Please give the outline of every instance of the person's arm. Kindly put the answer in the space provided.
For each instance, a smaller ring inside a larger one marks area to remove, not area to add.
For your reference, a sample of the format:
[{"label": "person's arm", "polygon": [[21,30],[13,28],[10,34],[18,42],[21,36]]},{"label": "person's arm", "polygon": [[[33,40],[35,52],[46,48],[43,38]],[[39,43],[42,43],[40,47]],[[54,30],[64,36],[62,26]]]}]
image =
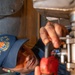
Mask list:
[{"label": "person's arm", "polygon": [[[66,36],[67,33],[68,35],[68,30],[62,25],[55,23],[48,22],[46,25],[46,26],[40,28],[40,36],[42,40],[42,41],[44,44],[45,46],[48,42],[52,42],[54,47],[56,48],[60,47],[61,43],[60,39],[58,38],[62,36]],[[42,75],[40,71],[40,66],[36,66],[35,71],[35,75]],[[51,61],[54,63],[56,61]],[[51,65],[52,65],[52,64],[51,63]],[[53,68],[52,67],[52,69],[53,69]]]}]

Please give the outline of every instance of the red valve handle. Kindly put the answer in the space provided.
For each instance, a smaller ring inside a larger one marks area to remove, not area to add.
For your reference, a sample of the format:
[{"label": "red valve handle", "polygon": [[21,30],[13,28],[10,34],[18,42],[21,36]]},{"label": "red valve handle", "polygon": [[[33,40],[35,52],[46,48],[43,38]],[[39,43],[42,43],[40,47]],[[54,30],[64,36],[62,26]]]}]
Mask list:
[{"label": "red valve handle", "polygon": [[42,74],[47,74],[45,75],[49,74],[48,75],[50,74],[57,75],[58,71],[59,62],[57,58],[53,56],[46,58],[42,58],[40,62],[40,70]]},{"label": "red valve handle", "polygon": [[[49,49],[50,45],[49,47],[50,44],[53,45],[50,43],[48,43],[45,48],[45,57],[42,58],[40,62],[40,69],[41,73],[47,75],[52,75],[50,74],[55,75],[57,75],[59,62],[57,58],[54,56],[50,56],[50,54],[53,48]],[[51,47],[52,47],[52,46],[51,45]],[[50,50],[50,51],[49,52],[49,50]]]}]

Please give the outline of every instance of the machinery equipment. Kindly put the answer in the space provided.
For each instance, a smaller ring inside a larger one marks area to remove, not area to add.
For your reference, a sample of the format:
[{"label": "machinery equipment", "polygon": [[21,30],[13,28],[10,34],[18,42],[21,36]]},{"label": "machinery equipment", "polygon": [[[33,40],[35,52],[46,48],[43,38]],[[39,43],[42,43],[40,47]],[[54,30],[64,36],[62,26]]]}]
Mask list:
[{"label": "machinery equipment", "polygon": [[[58,54],[56,55],[60,55],[61,59],[60,57],[61,61],[61,63],[66,63],[66,68],[68,72],[69,70],[70,74],[71,75],[75,75],[75,0],[33,0],[33,6],[38,12],[46,17],[51,17],[62,18],[69,19],[70,22],[71,32],[69,33],[70,34],[65,37],[63,37],[59,38],[66,41],[66,47],[60,50],[62,51]],[[65,60],[65,55],[67,58],[67,60]]]}]

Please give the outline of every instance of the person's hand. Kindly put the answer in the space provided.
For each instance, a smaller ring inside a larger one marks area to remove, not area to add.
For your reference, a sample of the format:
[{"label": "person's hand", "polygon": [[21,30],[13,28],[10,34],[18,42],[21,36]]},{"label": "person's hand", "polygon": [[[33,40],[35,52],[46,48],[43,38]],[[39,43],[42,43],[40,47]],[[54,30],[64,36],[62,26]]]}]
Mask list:
[{"label": "person's hand", "polygon": [[58,48],[61,44],[59,37],[63,36],[67,36],[65,35],[68,34],[68,30],[62,25],[56,23],[48,22],[45,26],[40,28],[40,36],[42,40],[45,45],[49,42],[52,41],[53,44],[55,48]]},{"label": "person's hand", "polygon": [[34,75],[42,75],[40,71],[40,67],[38,66],[35,67]]}]

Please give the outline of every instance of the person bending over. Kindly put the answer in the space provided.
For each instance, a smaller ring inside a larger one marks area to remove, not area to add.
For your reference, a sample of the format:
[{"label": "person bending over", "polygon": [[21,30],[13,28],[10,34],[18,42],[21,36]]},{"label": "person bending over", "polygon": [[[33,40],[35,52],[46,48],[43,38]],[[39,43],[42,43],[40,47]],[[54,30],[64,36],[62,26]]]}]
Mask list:
[{"label": "person bending over", "polygon": [[[15,66],[13,67],[15,68],[10,68],[6,67],[6,69],[4,66],[3,70],[6,71],[10,70],[12,72],[19,72],[21,74],[34,75],[34,68],[38,65],[39,65],[40,61],[40,60],[44,55],[44,49],[45,45],[49,42],[52,42],[54,47],[56,48],[60,47],[61,43],[60,39],[58,38],[62,36],[66,36],[67,33],[68,35],[68,30],[62,25],[56,23],[48,22],[45,26],[40,28],[40,35],[41,39],[39,39],[35,45],[31,50],[27,47],[26,48],[25,44],[20,45],[20,47],[18,49],[17,57],[17,61],[15,62],[17,62]],[[59,75],[62,74],[62,70],[65,72],[66,72],[65,67],[64,70],[63,69],[64,65],[65,66],[64,64],[61,68],[61,65],[59,65],[61,69],[61,72],[59,72]],[[38,73],[40,72],[39,70],[39,72],[35,74],[36,75],[40,75]],[[55,60],[59,61],[56,59],[55,58],[55,57],[54,58]],[[37,72],[36,70],[35,72]],[[15,49],[16,51],[16,48]],[[9,53],[10,55],[10,52]]]}]

